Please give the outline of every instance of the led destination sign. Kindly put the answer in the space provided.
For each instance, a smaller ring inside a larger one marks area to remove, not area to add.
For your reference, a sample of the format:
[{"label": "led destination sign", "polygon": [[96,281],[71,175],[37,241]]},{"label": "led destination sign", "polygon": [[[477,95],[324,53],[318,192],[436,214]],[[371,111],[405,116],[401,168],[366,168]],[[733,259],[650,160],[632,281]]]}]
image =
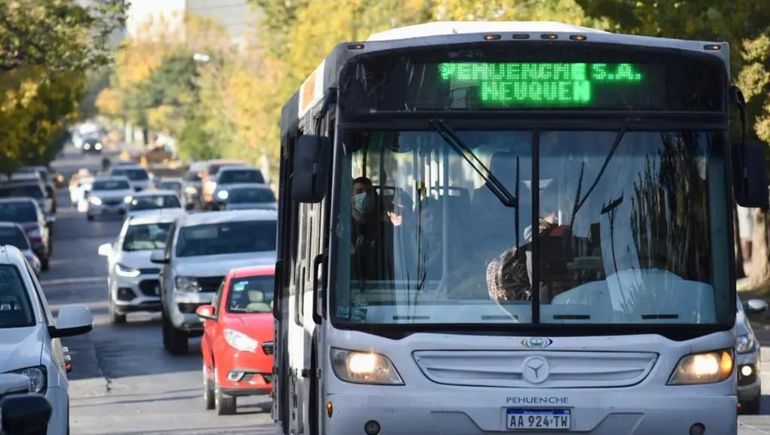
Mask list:
[{"label": "led destination sign", "polygon": [[645,87],[644,83],[647,74],[643,65],[627,63],[476,63],[450,62],[438,64],[438,70],[442,82],[450,82],[453,88],[470,87],[477,90],[479,99],[483,105],[494,106],[508,106],[512,105],[533,106],[591,106],[602,98],[602,94],[615,94]]}]

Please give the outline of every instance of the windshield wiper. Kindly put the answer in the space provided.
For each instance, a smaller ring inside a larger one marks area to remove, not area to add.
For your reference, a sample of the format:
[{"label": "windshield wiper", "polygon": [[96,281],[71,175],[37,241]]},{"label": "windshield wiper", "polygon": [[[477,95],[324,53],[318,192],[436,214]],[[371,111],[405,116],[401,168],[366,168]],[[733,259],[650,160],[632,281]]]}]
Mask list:
[{"label": "windshield wiper", "polygon": [[505,207],[518,208],[518,202],[517,198],[513,196],[499,180],[479,159],[472,151],[442,119],[433,119],[430,123],[447,144],[449,144],[474,170],[485,181],[486,185]]}]

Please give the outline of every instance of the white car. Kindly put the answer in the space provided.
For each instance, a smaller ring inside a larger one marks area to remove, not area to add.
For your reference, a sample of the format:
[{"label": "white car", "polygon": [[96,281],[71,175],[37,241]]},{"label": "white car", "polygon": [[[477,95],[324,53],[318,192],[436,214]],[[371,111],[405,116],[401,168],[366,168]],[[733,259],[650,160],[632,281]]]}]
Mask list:
[{"label": "white car", "polygon": [[736,327],[735,365],[737,373],[737,389],[740,412],[747,414],[759,414],[760,410],[761,394],[761,346],[754,333],[750,323],[750,318],[761,314],[767,311],[768,305],[763,299],[752,299],[742,303],[739,296],[737,300]]},{"label": "white car", "polygon": [[204,327],[194,311],[201,305],[211,303],[225,276],[231,269],[241,267],[274,264],[276,255],[276,237],[277,215],[275,211],[261,210],[243,210],[190,214],[177,219],[165,252],[153,252],[151,259],[152,263],[163,264],[160,276],[162,309],[162,331],[164,347],[174,355],[185,354],[188,349],[188,337],[200,335]]},{"label": "white car", "polygon": [[140,165],[132,164],[134,165],[122,165],[114,167],[110,170],[110,176],[120,176],[125,177],[128,179],[133,191],[138,192],[154,188],[153,179],[149,172]]},{"label": "white car", "polygon": [[41,272],[41,262],[32,250],[31,244],[23,228],[18,224],[11,222],[0,222],[0,245],[9,245],[14,246],[21,251],[25,258],[29,263],[36,275],[39,276]]},{"label": "white car", "polygon": [[233,184],[224,186],[217,193],[217,208],[227,210],[261,209],[276,210],[277,206],[277,202],[274,192],[268,186],[261,184]]},{"label": "white car", "polygon": [[0,246],[0,373],[14,373],[24,375],[28,381],[28,392],[44,395],[53,408],[47,433],[51,435],[68,434],[69,404],[67,372],[63,348],[58,338],[82,334],[91,330],[93,326],[92,314],[87,307],[80,305],[65,305],[60,307],[57,320],[52,316],[44,294],[36,277],[19,250],[11,246]]},{"label": "white car", "polygon": [[125,199],[134,193],[127,178],[110,176],[108,177],[99,177],[95,178],[87,199],[87,207],[86,212],[88,220],[93,220],[96,216],[112,214],[125,215],[127,207]]},{"label": "white car", "polygon": [[151,252],[164,249],[169,230],[177,217],[184,213],[180,210],[166,209],[146,213],[141,216],[126,219],[114,244],[102,244],[98,250],[99,255],[107,257],[109,310],[112,323],[125,323],[127,312],[155,312],[160,310],[159,281],[160,267],[150,261]]},{"label": "white car", "polygon": [[126,198],[127,210],[127,215],[130,217],[153,212],[159,210],[172,210],[183,211],[180,199],[176,192],[169,190],[150,190],[136,193]]}]

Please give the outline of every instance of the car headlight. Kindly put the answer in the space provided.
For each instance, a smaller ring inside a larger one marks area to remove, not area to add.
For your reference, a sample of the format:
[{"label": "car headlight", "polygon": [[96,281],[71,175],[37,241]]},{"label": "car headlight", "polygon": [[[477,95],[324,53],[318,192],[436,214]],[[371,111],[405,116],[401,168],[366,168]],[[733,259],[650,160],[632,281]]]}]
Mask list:
[{"label": "car headlight", "polygon": [[223,331],[226,342],[232,347],[237,350],[242,351],[254,352],[260,343],[245,334],[236,330],[227,328]]},{"label": "car headlight", "polygon": [[336,376],[343,381],[354,383],[392,385],[404,385],[404,383],[391,361],[385,356],[379,353],[350,351],[336,348],[332,348],[331,357],[333,370]]},{"label": "car headlight", "polygon": [[229,192],[225,190],[222,190],[217,193],[217,198],[223,201],[227,199],[229,195]]},{"label": "car headlight", "polygon": [[192,186],[186,186],[185,189],[184,189],[187,194],[195,195],[198,193],[198,189],[196,187]]},{"label": "car headlight", "polygon": [[8,373],[16,373],[25,376],[29,380],[28,392],[33,393],[44,393],[47,386],[47,372],[45,366],[37,366],[35,367],[30,367],[12,371]]},{"label": "car headlight", "polygon": [[175,278],[176,288],[177,290],[185,292],[200,292],[201,289],[196,278],[194,277],[182,276],[178,276]]},{"label": "car headlight", "polygon": [[693,354],[683,357],[678,363],[668,382],[669,385],[677,385],[700,384],[721,382],[728,378],[732,373],[734,364],[732,349],[725,349],[716,351]]},{"label": "car headlight", "polygon": [[102,201],[99,197],[93,196],[89,196],[89,198],[88,200],[90,204],[98,206],[102,205]]},{"label": "car headlight", "polygon": [[139,276],[141,273],[141,271],[135,268],[130,267],[123,265],[117,262],[114,267],[116,274],[120,276],[132,278]]},{"label": "car headlight", "polygon": [[756,341],[752,334],[747,334],[737,337],[735,348],[737,353],[741,354],[746,353],[753,351],[755,347]]},{"label": "car headlight", "polygon": [[103,146],[102,145],[100,142],[98,142],[94,145],[94,149],[98,150],[102,149]]}]

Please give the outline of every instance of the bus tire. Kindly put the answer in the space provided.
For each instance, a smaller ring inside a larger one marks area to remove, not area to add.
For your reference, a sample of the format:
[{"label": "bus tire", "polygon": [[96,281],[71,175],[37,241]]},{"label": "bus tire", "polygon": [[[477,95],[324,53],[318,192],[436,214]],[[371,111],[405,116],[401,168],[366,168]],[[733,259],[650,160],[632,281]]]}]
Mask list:
[{"label": "bus tire", "polygon": [[750,415],[756,415],[760,413],[761,401],[761,395],[760,395],[742,404],[742,413]]}]

